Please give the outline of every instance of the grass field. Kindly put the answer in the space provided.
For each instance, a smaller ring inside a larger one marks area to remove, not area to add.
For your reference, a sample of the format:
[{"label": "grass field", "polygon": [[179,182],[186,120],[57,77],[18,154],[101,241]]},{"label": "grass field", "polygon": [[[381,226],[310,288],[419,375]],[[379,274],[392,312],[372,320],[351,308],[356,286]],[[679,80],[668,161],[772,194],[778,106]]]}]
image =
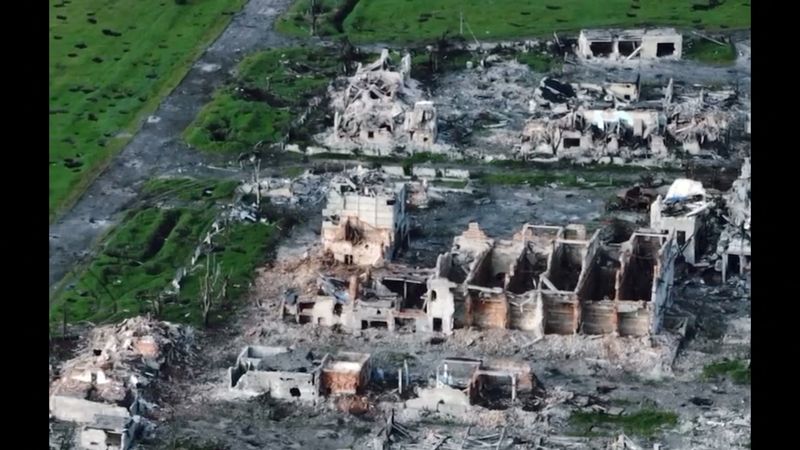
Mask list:
[{"label": "grass field", "polygon": [[736,359],[737,360],[725,360],[705,366],[702,373],[704,379],[713,379],[726,377],[737,384],[750,384],[751,380],[751,371],[749,365],[744,361]]},{"label": "grass field", "polygon": [[[61,291],[51,304],[50,323],[55,326],[63,321],[65,309],[67,321],[71,323],[86,320],[97,323],[117,321],[123,318],[152,311],[154,298],[168,286],[178,268],[188,263],[190,255],[217,215],[219,200],[229,200],[237,183],[226,181],[219,182],[188,179],[158,179],[149,181],[143,192],[144,204],[128,213],[127,217],[112,231],[101,245],[98,255],[76,276],[74,287]],[[216,238],[216,261],[220,263],[222,275],[229,276],[228,295],[232,303],[246,290],[254,268],[267,257],[267,253],[278,237],[275,226],[258,223],[236,223]],[[197,324],[203,320],[199,297],[204,260],[200,259],[194,269],[182,283],[180,295],[164,302],[161,317],[167,320]],[[214,311],[214,315],[224,315],[230,310],[229,305],[220,305]],[[156,207],[166,201],[170,207]]]},{"label": "grass field", "polygon": [[187,0],[186,5],[179,5],[173,0],[50,0],[49,67],[50,87],[50,170],[50,219],[79,196],[114,153],[121,149],[136,130],[140,122],[179,81],[199,54],[224,28],[233,13],[239,10],[246,0]]},{"label": "grass field", "polygon": [[[427,0],[360,0],[344,21],[344,31],[355,42],[372,42],[403,43],[433,40],[448,31],[452,36],[460,32],[460,11],[465,19],[464,36],[471,39],[472,33],[480,40],[485,40],[531,36],[551,36],[554,31],[565,32],[591,27],[666,25],[714,30],[725,28],[746,28],[750,26],[750,3],[746,0],[727,0],[710,9],[695,9],[692,5],[708,5],[705,0],[609,0],[600,2],[592,0],[441,0],[434,2]],[[286,16],[290,22],[296,16]]]},{"label": "grass field", "polygon": [[736,62],[737,54],[734,44],[720,45],[701,38],[695,38],[690,40],[685,40],[683,57],[686,59],[692,59],[709,64],[720,65],[730,65]]},{"label": "grass field", "polygon": [[611,432],[623,431],[629,435],[646,436],[651,436],[663,428],[676,425],[679,417],[675,413],[650,409],[643,409],[634,413],[618,416],[614,416],[599,412],[577,412],[572,414],[569,421],[571,426],[576,430],[576,434],[583,435],[595,435],[602,434],[594,430],[598,428],[604,428]]},{"label": "grass field", "polygon": [[183,133],[187,143],[202,150],[225,152],[237,152],[249,150],[258,142],[273,143],[280,139],[287,131],[292,119],[307,105],[307,101],[326,87],[331,78],[335,76],[339,63],[333,51],[321,49],[289,48],[258,53],[245,59],[238,68],[235,80],[215,93],[213,100],[202,109],[195,120]]}]

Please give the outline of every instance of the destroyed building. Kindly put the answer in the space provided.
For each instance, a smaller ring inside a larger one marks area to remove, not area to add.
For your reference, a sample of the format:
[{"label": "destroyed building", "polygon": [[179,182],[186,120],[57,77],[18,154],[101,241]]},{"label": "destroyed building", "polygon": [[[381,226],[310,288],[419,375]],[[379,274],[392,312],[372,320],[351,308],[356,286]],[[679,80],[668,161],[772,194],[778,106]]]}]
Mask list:
[{"label": "destroyed building", "polygon": [[425,100],[415,80],[410,78],[411,58],[408,53],[402,58],[399,70],[393,70],[388,50],[384,49],[377,61],[365,66],[359,66],[354,75],[346,80],[346,87],[331,93],[334,116],[334,125],[332,134],[325,139],[326,145],[333,147],[348,147],[357,148],[368,153],[380,155],[392,152],[397,147],[405,147],[429,151],[434,148],[437,135],[437,118],[436,109],[433,103]]},{"label": "destroyed building", "polygon": [[419,389],[416,397],[406,401],[406,407],[414,409],[424,409],[444,412],[467,409],[472,405],[499,408],[506,407],[517,402],[519,395],[533,394],[536,381],[530,366],[525,363],[504,359],[481,359],[452,357],[443,359],[437,366],[433,385]]},{"label": "destroyed building", "polygon": [[535,91],[530,107],[532,115],[523,128],[518,149],[522,157],[609,158],[618,157],[623,158],[653,157],[664,159],[680,153],[694,155],[723,153],[728,150],[733,125],[742,121],[744,116],[730,110],[736,99],[736,92],[726,90],[710,93],[701,90],[696,94],[683,94],[676,90],[672,80],[654,96],[652,92],[645,96],[641,90],[641,81],[638,75],[635,81],[609,81],[603,84],[585,83],[565,83],[548,78],[543,79]]},{"label": "destroyed building", "polygon": [[430,331],[428,316],[425,313],[424,295],[426,291],[426,280],[430,275],[430,270],[421,269],[417,270],[394,266],[390,266],[374,271],[369,271],[360,277],[352,275],[347,282],[330,277],[320,277],[314,295],[298,295],[281,302],[281,317],[292,318],[298,323],[310,323],[326,326],[340,325],[347,330],[356,331],[373,327],[378,327],[393,330],[398,327],[407,327],[419,331]]},{"label": "destroyed building", "polygon": [[670,302],[674,255],[677,249],[670,234],[652,233],[642,230],[636,233],[618,249],[602,247],[597,233],[587,240],[585,228],[575,225],[556,227],[527,225],[510,241],[495,241],[484,234],[474,223],[469,229],[455,240],[450,252],[442,256],[437,267],[437,277],[430,280],[430,303],[443,302],[452,313],[455,327],[511,328],[529,331],[536,335],[585,333],[590,334],[616,333],[622,336],[646,336],[659,332],[664,307]]},{"label": "destroyed building", "polygon": [[471,223],[466,231],[455,238],[451,250],[439,256],[434,271],[394,267],[390,270],[350,277],[349,282],[323,277],[315,296],[295,296],[281,303],[282,317],[294,317],[297,322],[332,326],[338,324],[353,331],[375,326],[394,330],[396,326],[409,325],[416,331],[452,333],[455,328],[473,327],[481,329],[520,329],[539,337],[546,334],[616,334],[622,336],[649,336],[660,331],[664,310],[671,302],[675,258],[680,250],[672,230],[662,231],[638,230],[623,244],[601,244],[598,232],[587,238],[585,227],[576,224],[564,227],[526,225],[511,240],[498,240],[488,237],[475,223]]},{"label": "destroyed building", "polygon": [[682,55],[683,39],[681,34],[673,28],[659,28],[655,29],[642,29],[620,30],[611,29],[601,30],[581,30],[578,40],[577,53],[580,57],[588,60],[595,59],[623,60],[638,59],[681,59]]},{"label": "destroyed building", "polygon": [[191,329],[185,327],[138,317],[128,319],[117,325],[95,328],[89,337],[87,347],[74,358],[64,363],[57,377],[51,384],[49,408],[52,419],[77,424],[76,443],[80,448],[89,449],[125,450],[131,447],[144,429],[148,403],[144,398],[149,386],[159,378],[160,371],[170,363],[175,363],[188,357],[192,339]]},{"label": "destroyed building", "polygon": [[337,261],[347,264],[378,266],[393,258],[408,238],[408,220],[406,214],[407,189],[405,183],[385,184],[383,178],[373,178],[374,173],[367,172],[351,177],[338,177],[332,181],[327,198],[327,205],[323,211],[322,236],[323,248],[325,252],[330,252]]},{"label": "destroyed building", "polygon": [[722,272],[723,283],[730,273],[736,273],[743,274],[750,269],[751,261],[751,202],[750,159],[746,158],[743,163],[739,178],[735,180],[730,190],[725,196],[725,201],[728,213],[726,217],[729,222],[722,232],[718,244],[717,252],[721,255],[718,265],[718,270]]},{"label": "destroyed building", "polygon": [[274,347],[253,345],[247,347],[240,353],[235,366],[229,368],[229,387],[233,390],[252,396],[266,394],[275,399],[316,403],[324,396],[353,394],[360,393],[370,380],[369,354],[342,351],[333,356],[327,353],[318,358],[312,351],[282,347]]},{"label": "destroyed building", "polygon": [[316,357],[311,351],[303,351],[282,347],[248,346],[239,354],[235,366],[229,368],[229,385],[231,389],[252,396],[267,394],[272,398],[279,399],[315,402],[320,398],[321,370],[329,357],[326,353],[321,359]]},{"label": "destroyed building", "polygon": [[664,198],[659,195],[650,207],[650,227],[655,230],[674,233],[676,238],[677,244],[681,247],[686,263],[694,265],[705,246],[705,236],[703,232],[704,218],[711,204],[707,198],[705,190],[700,182],[687,179],[678,179],[673,182]]}]

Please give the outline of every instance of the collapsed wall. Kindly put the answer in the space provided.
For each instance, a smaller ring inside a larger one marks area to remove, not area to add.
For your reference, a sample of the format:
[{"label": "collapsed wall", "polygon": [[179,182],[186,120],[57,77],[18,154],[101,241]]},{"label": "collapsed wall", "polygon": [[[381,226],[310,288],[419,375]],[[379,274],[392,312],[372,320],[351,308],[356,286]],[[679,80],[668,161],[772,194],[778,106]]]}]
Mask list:
[{"label": "collapsed wall", "polygon": [[410,77],[411,58],[408,53],[402,58],[399,69],[393,70],[388,50],[384,49],[377,61],[365,66],[359,66],[354,75],[338,82],[343,88],[331,87],[331,104],[334,110],[334,125],[332,130],[320,138],[329,148],[357,150],[373,155],[387,155],[399,148],[411,151],[441,151],[446,148],[436,143],[438,131],[436,109],[433,102],[425,99],[417,82]]}]

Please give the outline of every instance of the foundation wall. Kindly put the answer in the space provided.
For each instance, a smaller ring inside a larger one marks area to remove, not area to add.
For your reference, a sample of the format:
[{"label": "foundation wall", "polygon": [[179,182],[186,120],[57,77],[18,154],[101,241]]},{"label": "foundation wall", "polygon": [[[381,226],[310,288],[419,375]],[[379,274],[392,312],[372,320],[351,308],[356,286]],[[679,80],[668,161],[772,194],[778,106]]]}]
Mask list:
[{"label": "foundation wall", "polygon": [[544,316],[544,334],[551,334],[571,335],[577,331],[580,315],[580,306],[578,302],[571,293],[564,294],[560,293],[544,292],[544,290],[541,294]]},{"label": "foundation wall", "polygon": [[499,295],[489,299],[472,298],[471,302],[472,312],[471,310],[472,324],[477,327],[484,329],[504,329],[508,327],[508,304],[504,295]]},{"label": "foundation wall", "polygon": [[621,302],[619,304],[618,318],[619,336],[634,336],[639,337],[649,335],[651,327],[651,310],[642,302]]},{"label": "foundation wall", "polygon": [[614,301],[601,301],[599,302],[585,302],[581,304],[581,333],[596,335],[609,334],[617,331],[617,313]]}]

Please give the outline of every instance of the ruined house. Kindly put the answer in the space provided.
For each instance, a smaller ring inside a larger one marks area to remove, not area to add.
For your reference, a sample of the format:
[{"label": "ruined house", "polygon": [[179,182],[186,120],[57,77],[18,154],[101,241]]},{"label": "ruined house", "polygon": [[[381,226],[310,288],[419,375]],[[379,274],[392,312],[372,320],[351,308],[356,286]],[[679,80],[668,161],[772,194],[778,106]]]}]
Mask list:
[{"label": "ruined house", "polygon": [[325,252],[330,252],[337,261],[347,264],[378,266],[392,259],[408,238],[408,223],[406,213],[406,201],[407,191],[404,182],[386,186],[383,179],[374,180],[367,177],[355,176],[350,178],[346,177],[339,177],[332,182],[327,198],[327,205],[323,211],[322,236],[323,248]]},{"label": "ruined house", "polygon": [[476,224],[470,224],[468,230],[456,238],[451,251],[440,256],[434,276],[428,281],[428,315],[437,310],[442,317],[433,317],[433,330],[448,333],[455,327],[510,328],[531,331],[534,335],[583,333],[592,334],[616,333],[623,336],[646,336],[659,332],[664,307],[670,303],[674,261],[678,248],[671,234],[641,230],[617,249],[601,247],[597,232],[587,240],[585,228],[577,225],[558,227],[526,225],[512,240],[494,240],[485,235]]},{"label": "ruined house", "polygon": [[240,353],[235,366],[229,368],[229,387],[234,390],[252,396],[266,394],[275,399],[316,403],[324,396],[346,395],[360,393],[370,382],[370,354],[342,351],[333,356],[325,353],[320,359],[310,351],[283,347],[255,346],[248,346]]},{"label": "ruined house", "polygon": [[87,348],[63,364],[58,377],[51,383],[49,407],[51,416],[58,421],[71,422],[77,426],[76,442],[80,448],[91,449],[125,450],[131,448],[145,424],[146,402],[142,395],[147,394],[148,387],[158,379],[159,372],[167,362],[175,362],[188,357],[192,341],[191,328],[134,316],[118,324],[95,328],[89,336]]},{"label": "ruined house", "polygon": [[729,224],[723,229],[718,244],[718,251],[721,255],[718,270],[722,272],[723,283],[727,278],[728,274],[737,272],[741,275],[751,267],[751,203],[750,158],[746,158],[743,163],[740,176],[733,184],[730,190],[725,196],[725,201],[727,208]]},{"label": "ruined house", "polygon": [[388,154],[398,146],[431,150],[437,136],[436,109],[433,103],[425,100],[415,80],[409,78],[411,59],[408,53],[402,59],[399,70],[393,70],[388,50],[384,49],[377,61],[365,66],[359,66],[355,74],[345,81],[346,87],[331,93],[334,116],[333,133],[324,141],[331,147],[353,147],[372,154]]},{"label": "ruined house", "polygon": [[673,152],[694,155],[724,153],[729,148],[731,133],[740,122],[746,134],[746,116],[731,110],[737,99],[736,91],[729,90],[684,94],[677,90],[671,78],[665,88],[650,90],[644,97],[641,91],[641,81],[638,75],[635,81],[610,81],[603,84],[585,83],[563,83],[546,77],[534,92],[531,108],[532,115],[522,129],[518,151],[524,157],[590,158],[594,159],[619,157],[623,158],[644,157],[669,158]]},{"label": "ruined house", "polygon": [[529,364],[505,359],[481,359],[452,357],[443,359],[437,366],[433,385],[418,390],[418,396],[405,402],[407,408],[445,411],[467,410],[472,404],[490,407],[506,407],[518,401],[518,395],[532,395],[536,381]]},{"label": "ruined house", "polygon": [[352,275],[347,282],[330,277],[320,277],[314,295],[301,295],[288,301],[284,299],[281,304],[281,314],[283,318],[291,317],[298,323],[311,323],[324,326],[341,325],[345,330],[355,331],[376,327],[393,330],[399,327],[407,327],[416,331],[430,331],[428,316],[425,313],[424,295],[426,291],[426,280],[430,274],[430,270],[405,268],[396,266],[387,266],[379,270],[369,271],[360,277]]},{"label": "ruined house", "polygon": [[705,190],[700,182],[687,179],[678,179],[673,182],[664,198],[659,195],[650,207],[650,228],[664,232],[670,232],[675,234],[677,243],[681,248],[686,262],[693,265],[697,262],[697,258],[703,250],[705,243],[703,230],[704,218],[711,204],[707,199]]},{"label": "ruined house", "polygon": [[673,28],[659,28],[657,29],[642,29],[620,30],[611,29],[599,30],[582,30],[579,35],[577,50],[578,56],[588,60],[597,59],[620,60],[643,59],[681,59],[683,40],[682,35]]},{"label": "ruined house", "polygon": [[229,368],[229,387],[233,390],[251,396],[267,394],[272,398],[293,401],[317,402],[320,398],[321,380],[321,371],[330,356],[326,354],[319,359],[310,351],[297,350],[284,347],[247,346],[238,356],[235,366]]}]

